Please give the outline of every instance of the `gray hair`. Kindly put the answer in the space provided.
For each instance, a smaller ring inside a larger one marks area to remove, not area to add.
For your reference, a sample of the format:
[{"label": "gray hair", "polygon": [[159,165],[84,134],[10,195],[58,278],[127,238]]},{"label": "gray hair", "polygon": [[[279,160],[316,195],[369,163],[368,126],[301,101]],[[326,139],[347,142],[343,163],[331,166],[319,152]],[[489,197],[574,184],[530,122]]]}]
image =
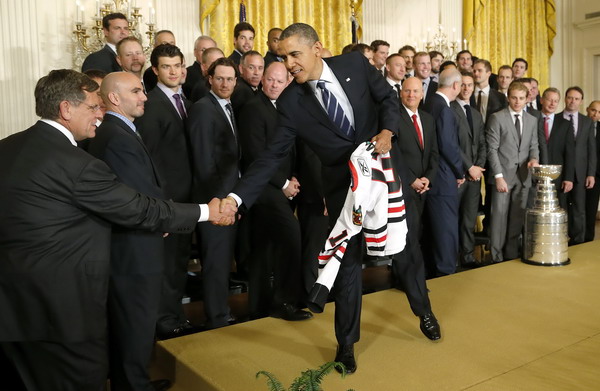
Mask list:
[{"label": "gray hair", "polygon": [[451,87],[455,83],[462,83],[462,75],[458,69],[446,69],[440,73],[439,80],[439,87]]},{"label": "gray hair", "polygon": [[34,94],[36,107],[35,108],[36,114],[40,117],[46,119],[55,120],[59,118],[59,107],[61,102],[68,101],[78,105],[86,99],[86,92],[92,92],[97,91],[99,87],[97,83],[84,74],[79,72],[68,69],[52,70],[48,75],[39,79],[36,85]]}]

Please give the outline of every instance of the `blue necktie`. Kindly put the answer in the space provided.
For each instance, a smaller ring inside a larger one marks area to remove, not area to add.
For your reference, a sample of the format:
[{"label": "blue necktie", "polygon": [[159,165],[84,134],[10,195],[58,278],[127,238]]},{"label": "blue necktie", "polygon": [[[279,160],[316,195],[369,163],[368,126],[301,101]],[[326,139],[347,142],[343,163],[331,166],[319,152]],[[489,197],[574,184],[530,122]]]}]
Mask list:
[{"label": "blue necktie", "polygon": [[327,112],[329,117],[332,121],[343,133],[352,138],[354,137],[354,129],[351,124],[349,120],[345,114],[341,106],[334,95],[326,88],[325,84],[326,82],[320,79],[317,83],[317,87],[321,89],[322,97],[324,106]]}]

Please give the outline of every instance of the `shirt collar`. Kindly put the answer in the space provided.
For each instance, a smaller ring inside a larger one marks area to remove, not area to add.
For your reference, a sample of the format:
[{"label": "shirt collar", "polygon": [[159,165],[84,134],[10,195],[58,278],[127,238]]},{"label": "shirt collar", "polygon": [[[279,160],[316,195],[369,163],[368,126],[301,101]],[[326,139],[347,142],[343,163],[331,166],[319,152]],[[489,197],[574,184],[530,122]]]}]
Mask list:
[{"label": "shirt collar", "polygon": [[511,116],[512,117],[514,118],[515,115],[519,115],[522,120],[523,117],[523,110],[519,111],[521,112],[516,112],[511,109],[509,105],[508,109]]},{"label": "shirt collar", "polygon": [[116,45],[115,45],[111,43],[107,42],[106,45],[110,47],[108,48],[112,48],[111,49],[116,55]]},{"label": "shirt collar", "polygon": [[106,114],[109,114],[114,116],[120,119],[128,125],[130,129],[134,132],[137,132],[136,127],[132,121],[131,121],[126,117],[118,113],[111,111],[107,111]]},{"label": "shirt collar", "polygon": [[173,99],[173,95],[177,93],[178,94],[182,95],[182,89],[180,85],[177,92],[175,92],[170,88],[165,85],[161,82],[157,82],[157,87],[159,87],[161,91],[162,91],[171,99]]},{"label": "shirt collar", "polygon": [[402,82],[403,81],[397,82],[394,80],[388,77],[386,77],[386,79],[390,85],[395,86],[396,84],[400,85],[400,87],[402,86]]},{"label": "shirt collar", "polygon": [[437,94],[443,97],[445,101],[447,106],[451,105],[450,104],[450,101],[448,97],[446,95],[439,91],[436,91],[436,95]]},{"label": "shirt collar", "polygon": [[555,113],[545,114],[542,112],[542,116],[545,118],[547,117],[551,119],[549,120],[553,120],[555,115]]},{"label": "shirt collar", "polygon": [[321,60],[323,65],[322,73],[321,74],[318,80],[314,80],[308,81],[309,85],[315,94],[316,92],[317,94],[317,83],[322,80],[332,84],[335,77],[331,69],[324,60]]},{"label": "shirt collar", "polygon": [[72,133],[63,125],[53,120],[45,119],[40,119],[40,121],[45,123],[53,127],[58,130],[67,137],[70,142],[73,146],[77,146],[77,144]]},{"label": "shirt collar", "polygon": [[489,95],[490,91],[490,87],[489,83],[486,87],[482,88],[476,87],[475,89],[475,93],[478,93],[481,89],[485,95]]},{"label": "shirt collar", "polygon": [[411,117],[416,114],[418,118],[419,116],[418,112],[414,112],[409,109],[408,107],[403,104],[403,106],[407,111],[409,115],[409,117]]},{"label": "shirt collar", "polygon": [[457,97],[456,102],[460,104],[461,107],[463,107],[467,105],[470,105],[470,102],[469,101],[465,101],[458,98]]},{"label": "shirt collar", "polygon": [[218,97],[211,89],[210,91],[210,95],[211,93],[214,97],[223,108],[225,108],[226,105],[231,103],[230,100],[225,99]]}]

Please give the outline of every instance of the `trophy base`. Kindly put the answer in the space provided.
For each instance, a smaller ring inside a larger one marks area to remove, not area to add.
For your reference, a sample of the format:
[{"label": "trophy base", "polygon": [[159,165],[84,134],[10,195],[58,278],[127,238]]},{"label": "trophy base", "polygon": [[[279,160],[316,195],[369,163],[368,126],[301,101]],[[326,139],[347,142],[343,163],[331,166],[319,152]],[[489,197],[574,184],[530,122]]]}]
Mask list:
[{"label": "trophy base", "polygon": [[535,261],[526,259],[521,259],[522,262],[530,265],[541,266],[565,266],[570,264],[571,262],[570,258],[564,261],[550,262]]}]

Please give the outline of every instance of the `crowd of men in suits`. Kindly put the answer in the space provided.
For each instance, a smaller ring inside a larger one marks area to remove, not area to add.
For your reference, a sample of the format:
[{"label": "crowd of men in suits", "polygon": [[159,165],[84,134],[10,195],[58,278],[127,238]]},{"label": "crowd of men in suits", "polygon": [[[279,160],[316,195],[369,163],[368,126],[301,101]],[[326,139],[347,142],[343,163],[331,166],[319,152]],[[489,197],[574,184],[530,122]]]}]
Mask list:
[{"label": "crowd of men in suits", "polygon": [[[197,224],[195,245],[202,265],[205,328],[219,328],[235,322],[227,303],[232,269],[248,283],[250,318],[273,316],[292,321],[310,319],[313,314],[302,309],[317,275],[317,256],[342,207],[350,180],[346,162],[360,141],[376,140],[376,152],[391,152],[395,168],[403,182],[409,231],[405,250],[391,259],[392,270],[427,338],[440,339],[440,328],[429,303],[425,279],[455,273],[457,266],[476,267],[483,263],[474,257],[476,218],[484,212],[484,235],[489,235],[492,263],[519,257],[524,213],[533,196],[529,167],[541,164],[562,164],[562,176],[555,181],[561,206],[568,211],[571,245],[593,240],[600,188],[599,141],[600,100],[588,104],[588,117],[579,113],[585,93],[577,86],[566,90],[564,111],[557,113],[562,93],[552,87],[539,94],[537,80],[526,76],[527,60],[520,58],[492,73],[491,64],[463,49],[452,62],[438,52],[419,52],[407,45],[392,54],[386,41],[346,46],[343,56],[331,57],[309,25],[295,24],[285,29],[271,28],[267,35],[268,52],[264,56],[253,49],[255,30],[248,22],[234,26],[234,50],[227,58],[211,37],[201,36],[194,42],[194,63],[188,66],[172,31],[157,31],[148,69],[144,72],[146,57],[140,41],[129,36],[127,18],[117,12],[102,19],[107,46],[87,57],[81,69],[94,83],[73,72],[56,78],[58,85],[67,89],[64,78],[79,79],[81,92],[71,106],[54,97],[59,106],[51,112],[40,112],[42,119],[29,133],[43,133],[45,127],[55,127],[88,153],[57,150],[74,158],[72,173],[63,180],[82,184],[72,209],[65,210],[63,215],[86,214],[102,233],[91,251],[105,245],[98,257],[105,261],[102,272],[110,276],[100,288],[109,300],[104,308],[85,302],[86,311],[104,311],[108,332],[108,360],[90,361],[96,374],[109,365],[113,390],[167,389],[168,382],[150,382],[148,370],[154,338],[173,338],[195,331],[182,308],[192,237],[189,221],[212,221],[217,224]],[[336,303],[335,329],[338,345],[336,360],[345,363],[348,373],[357,370],[353,347],[360,337],[362,242],[357,236],[349,244],[333,293]],[[4,343],[2,348],[28,387],[42,380],[59,384],[61,375],[42,376],[37,368],[24,373],[25,354],[20,347]],[[82,336],[65,337],[59,327],[50,335],[42,330],[24,337],[64,341],[91,340],[87,355],[102,354],[102,332],[90,333],[82,323]],[[74,129],[69,120],[75,109],[89,115],[87,128],[73,139],[64,132]],[[197,211],[175,225],[179,203],[200,204],[200,219]],[[2,334],[11,329],[9,341],[21,341],[13,323],[0,327]],[[21,141],[14,137],[0,145],[6,151],[16,147]],[[86,264],[85,271],[92,275],[97,264]],[[11,178],[2,176],[0,185],[8,187]],[[72,378],[78,385],[97,380]],[[342,115],[342,126],[336,126],[335,112]],[[38,135],[42,143],[60,143]],[[98,167],[91,155],[105,162]],[[68,253],[75,263],[80,254]],[[233,218],[234,211],[240,211],[242,219]]]}]

